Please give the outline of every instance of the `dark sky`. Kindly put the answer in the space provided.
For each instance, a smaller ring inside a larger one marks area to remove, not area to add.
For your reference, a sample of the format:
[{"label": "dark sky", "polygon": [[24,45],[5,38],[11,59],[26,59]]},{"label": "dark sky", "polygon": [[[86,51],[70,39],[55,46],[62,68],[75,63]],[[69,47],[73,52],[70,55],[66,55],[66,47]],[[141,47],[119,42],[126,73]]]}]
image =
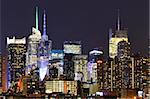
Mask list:
[{"label": "dark sky", "polygon": [[62,49],[62,45],[65,40],[81,40],[83,45],[83,52],[86,53],[93,48],[98,47],[102,47],[106,56],[108,49],[108,32],[110,28],[116,29],[117,11],[118,7],[120,9],[121,23],[121,28],[128,28],[128,34],[131,44],[132,53],[133,52],[141,51],[140,52],[145,55],[148,53],[148,27],[149,29],[148,22],[148,9],[149,5],[148,4],[148,0],[1,0],[1,12],[2,16],[1,21],[1,31],[2,37],[0,41],[2,41],[2,50],[4,53],[6,38],[8,36],[15,36],[19,38],[24,36],[28,37],[31,32],[31,27],[35,25],[35,6],[39,6],[40,10],[40,26],[42,27],[42,16],[41,18],[42,12],[45,8],[47,15],[47,32],[49,36],[53,43],[53,48]]}]

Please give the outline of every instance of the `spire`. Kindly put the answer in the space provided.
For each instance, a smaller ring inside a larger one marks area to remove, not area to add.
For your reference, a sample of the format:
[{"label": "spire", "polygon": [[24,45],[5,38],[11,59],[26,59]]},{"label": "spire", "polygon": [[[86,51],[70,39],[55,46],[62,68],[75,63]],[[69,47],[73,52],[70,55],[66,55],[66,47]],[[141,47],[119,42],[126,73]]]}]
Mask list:
[{"label": "spire", "polygon": [[38,31],[38,7],[36,5],[36,28]]},{"label": "spire", "polygon": [[109,32],[109,40],[112,36],[112,29],[110,27]]},{"label": "spire", "polygon": [[118,8],[118,12],[117,23],[117,29],[119,32],[120,28],[120,12]]},{"label": "spire", "polygon": [[44,9],[43,21],[43,35],[46,35],[46,14]]},{"label": "spire", "polygon": [[48,40],[48,36],[46,34],[46,13],[44,9],[43,22],[43,35],[42,36],[43,40],[47,40],[46,41]]}]

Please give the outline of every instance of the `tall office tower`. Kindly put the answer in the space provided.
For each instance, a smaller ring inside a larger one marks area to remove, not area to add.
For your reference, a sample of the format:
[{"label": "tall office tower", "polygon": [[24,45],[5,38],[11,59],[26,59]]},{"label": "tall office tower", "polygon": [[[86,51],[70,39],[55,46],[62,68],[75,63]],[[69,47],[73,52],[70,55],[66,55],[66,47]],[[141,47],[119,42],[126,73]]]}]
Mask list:
[{"label": "tall office tower", "polygon": [[22,77],[22,90],[21,90],[23,95],[34,94],[40,94],[40,90],[41,91],[39,87],[39,69],[37,68],[35,69],[33,71],[33,68],[30,72],[30,74]]},{"label": "tall office tower", "polygon": [[0,93],[5,92],[6,92],[7,84],[7,69],[6,60],[7,62],[6,57],[2,56],[1,52],[0,54]]},{"label": "tall office tower", "polygon": [[125,41],[121,41],[119,42],[117,48],[118,46],[118,50],[117,53],[118,51],[117,56],[119,61],[124,61],[126,59],[130,59],[130,54],[131,56],[130,51],[130,43]]},{"label": "tall office tower", "polygon": [[47,73],[48,73],[48,68],[50,53],[49,52],[51,49],[51,42],[52,41],[48,40],[48,36],[46,34],[46,14],[44,10],[43,23],[43,34],[38,46],[38,51],[37,49],[38,57],[38,64],[39,70],[40,80],[42,81]]},{"label": "tall office tower", "polygon": [[[148,57],[143,57],[142,60],[142,70],[143,76],[142,74],[143,82],[143,86],[142,84],[143,88],[143,92],[145,95],[146,96],[150,96],[150,85],[149,87],[150,83],[150,78],[149,80],[150,76],[149,77],[150,73],[149,75],[150,62],[150,58]],[[141,89],[140,92],[142,91]]]},{"label": "tall office tower", "polygon": [[8,63],[10,74],[10,82],[12,85],[18,82],[20,77],[25,74],[25,61],[26,57],[25,52],[26,54],[26,48],[25,43],[26,45],[26,39],[24,38],[20,39],[16,39],[14,36],[13,39],[11,39],[7,37],[7,41],[8,57]]},{"label": "tall office tower", "polygon": [[88,69],[88,77],[91,82],[96,83],[97,83],[98,77],[97,79],[98,75],[98,66],[97,61],[101,60],[102,61],[103,56],[103,52],[97,48],[93,49],[93,50],[89,52],[89,56]]},{"label": "tall office tower", "polygon": [[81,42],[79,41],[65,41],[64,44],[64,55],[65,53],[64,58],[64,63],[63,72],[65,77],[66,75],[66,79],[73,80],[74,80],[75,75],[74,68],[73,56],[76,55],[82,54],[81,53]]},{"label": "tall office tower", "polygon": [[5,92],[7,91],[8,85],[7,86],[8,82],[8,79],[7,81],[8,76],[7,72],[8,74],[8,68],[7,63],[8,65],[7,60],[7,56],[2,56],[2,91]]},{"label": "tall office tower", "polygon": [[[114,90],[116,86],[116,82],[115,84],[116,80],[115,82],[116,74],[115,76],[116,70],[118,68],[114,68],[118,65],[116,64],[115,63],[115,59],[113,59],[109,57],[106,63],[107,72],[106,70],[107,76],[106,74],[107,78],[107,88],[106,89],[110,91],[114,91]],[[119,84],[119,83],[118,82],[118,84]]]},{"label": "tall office tower", "polygon": [[69,80],[74,80],[75,74],[74,69],[74,65],[73,58],[74,54],[65,54],[64,58],[64,62],[63,73],[66,79]]},{"label": "tall office tower", "polygon": [[88,78],[88,73],[87,69],[88,57],[87,55],[76,55],[73,57],[74,67],[75,76],[74,80],[78,80],[82,82],[87,82]]},{"label": "tall office tower", "polygon": [[132,82],[131,84],[132,80],[132,69],[130,57],[130,43],[129,43],[125,41],[120,41],[118,44],[118,48],[117,53],[118,51],[117,56],[118,60],[118,64],[117,68],[119,69],[116,69],[116,82],[117,80],[116,86],[118,86],[117,83],[121,83],[121,88],[132,88]]},{"label": "tall office tower", "polygon": [[63,63],[64,59],[63,61],[64,57],[64,53],[63,50],[51,50],[50,54],[51,52],[51,58],[49,64],[50,62],[49,69],[49,77],[53,79],[54,78],[61,78],[63,74],[63,67],[64,61]]},{"label": "tall office tower", "polygon": [[67,54],[77,54],[77,55],[82,53],[81,45],[81,41],[65,41],[63,45],[64,49],[64,53]]},{"label": "tall office tower", "polygon": [[38,9],[36,6],[36,28],[32,27],[32,34],[29,36],[28,41],[27,57],[26,62],[27,67],[27,71],[26,74],[30,73],[31,70],[37,68],[37,64],[38,56],[37,57],[38,52],[37,51],[39,42],[41,38],[41,34],[38,28]]},{"label": "tall office tower", "polygon": [[107,73],[108,67],[108,66],[104,59],[100,60],[98,60],[97,63],[97,78],[99,85],[99,90],[104,91],[108,91],[108,85],[109,87],[108,82],[108,73],[107,75],[108,71]]},{"label": "tall office tower", "polygon": [[88,63],[88,82],[95,83],[97,83],[97,63],[89,62]]},{"label": "tall office tower", "polygon": [[119,42],[124,40],[124,41],[128,42],[127,30],[120,30],[120,20],[119,13],[118,11],[118,16],[117,29],[114,34],[113,32],[112,34],[112,29],[109,30],[109,57],[114,58],[115,58],[116,55],[117,57],[117,46]]},{"label": "tall office tower", "polygon": [[97,75],[96,73],[97,77],[96,76],[97,80],[96,82],[99,84],[99,91],[102,91],[107,90],[107,86],[108,88],[107,83],[107,66],[103,56],[103,51],[98,49],[94,49],[94,50],[90,52],[90,54],[89,59],[92,60],[93,63],[96,63],[96,65],[95,65],[97,69],[96,71]]},{"label": "tall office tower", "polygon": [[141,53],[138,53],[134,54],[131,58],[132,62],[132,66],[134,70],[134,75],[133,79],[134,79],[132,83],[134,84],[132,84],[135,89],[139,90],[143,90],[144,81],[143,83],[144,79],[143,75],[144,77],[143,72],[144,68],[146,68],[145,64],[144,66],[143,64],[144,60],[143,62],[143,57],[139,54]]}]

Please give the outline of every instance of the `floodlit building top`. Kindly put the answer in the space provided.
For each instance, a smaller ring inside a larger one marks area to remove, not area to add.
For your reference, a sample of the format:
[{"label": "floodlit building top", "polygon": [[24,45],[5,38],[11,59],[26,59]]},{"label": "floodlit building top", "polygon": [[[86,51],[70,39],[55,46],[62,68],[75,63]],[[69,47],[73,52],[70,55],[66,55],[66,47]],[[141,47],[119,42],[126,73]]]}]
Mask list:
[{"label": "floodlit building top", "polygon": [[7,45],[12,44],[26,44],[26,38],[25,37],[21,39],[17,39],[16,40],[15,35],[12,39],[8,37],[7,38]]}]

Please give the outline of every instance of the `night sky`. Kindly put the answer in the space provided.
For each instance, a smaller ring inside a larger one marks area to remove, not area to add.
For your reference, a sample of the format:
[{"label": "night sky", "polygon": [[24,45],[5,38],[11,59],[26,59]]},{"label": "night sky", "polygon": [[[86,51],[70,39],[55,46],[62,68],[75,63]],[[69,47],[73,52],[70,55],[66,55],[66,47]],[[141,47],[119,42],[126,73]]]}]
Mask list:
[{"label": "night sky", "polygon": [[25,36],[28,37],[31,33],[31,27],[35,25],[35,6],[39,6],[40,24],[40,30],[42,30],[42,13],[45,8],[47,15],[47,33],[54,44],[52,45],[54,49],[62,49],[64,40],[81,40],[83,47],[83,53],[87,54],[90,49],[97,47],[101,47],[104,51],[106,56],[108,52],[108,34],[109,28],[116,29],[117,13],[117,9],[120,9],[121,23],[121,29],[128,28],[128,33],[129,39],[131,43],[131,49],[134,53],[138,51],[147,56],[148,50],[148,39],[149,35],[148,14],[149,9],[148,0],[1,0],[1,33],[2,53],[7,53],[3,50],[6,49],[6,37],[9,36],[9,37],[16,36],[17,38],[21,38]]}]

